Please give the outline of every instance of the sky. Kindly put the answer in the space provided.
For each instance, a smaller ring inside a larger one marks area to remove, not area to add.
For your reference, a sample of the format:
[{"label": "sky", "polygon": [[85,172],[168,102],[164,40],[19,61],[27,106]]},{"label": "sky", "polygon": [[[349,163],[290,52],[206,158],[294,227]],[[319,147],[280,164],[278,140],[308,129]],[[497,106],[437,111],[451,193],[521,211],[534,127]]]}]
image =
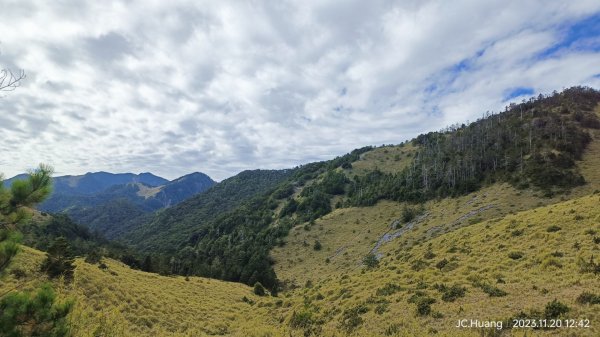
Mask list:
[{"label": "sky", "polygon": [[512,102],[576,85],[585,85],[600,89],[600,1],[509,1],[355,1],[299,0],[267,1],[157,1],[0,0],[0,68],[25,71],[27,77],[15,91],[0,93],[0,171],[9,177],[36,166],[40,161],[54,166],[57,175],[102,171],[119,172],[150,172],[171,179],[197,170],[219,181],[247,169],[281,169],[315,161],[330,159],[366,145],[397,144],[424,132],[439,130],[451,124],[477,120],[487,111],[499,111]]}]

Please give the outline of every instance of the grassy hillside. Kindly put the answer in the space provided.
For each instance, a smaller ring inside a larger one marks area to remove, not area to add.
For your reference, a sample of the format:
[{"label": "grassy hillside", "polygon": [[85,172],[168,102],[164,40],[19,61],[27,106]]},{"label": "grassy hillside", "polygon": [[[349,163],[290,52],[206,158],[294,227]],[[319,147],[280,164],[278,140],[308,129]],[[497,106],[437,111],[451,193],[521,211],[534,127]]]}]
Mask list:
[{"label": "grassy hillside", "polygon": [[354,174],[363,175],[376,169],[380,170],[386,173],[393,173],[401,171],[411,163],[413,158],[419,148],[410,143],[407,143],[403,146],[385,146],[374,149],[361,155],[359,160],[353,163],[351,172]]},{"label": "grassy hillside", "polygon": [[[268,252],[275,246],[285,246],[285,240],[294,243],[296,236],[303,247],[318,246],[317,237],[304,238],[293,229],[294,238],[285,238],[292,227],[311,229],[320,218],[332,216],[332,223],[341,223],[334,218],[344,213],[343,209],[376,205],[380,201],[395,202],[400,210],[379,213],[377,221],[383,220],[372,230],[380,237],[365,238],[376,243],[383,234],[398,236],[399,228],[385,228],[398,218],[400,212],[423,213],[419,224],[409,224],[422,232],[417,235],[407,235],[405,239],[419,241],[471,223],[570,198],[577,189],[587,182],[578,164],[593,141],[591,134],[600,130],[600,119],[594,110],[600,101],[600,92],[589,88],[575,87],[547,96],[538,96],[518,105],[512,104],[503,112],[486,116],[468,125],[453,125],[444,130],[425,134],[398,146],[366,147],[329,161],[308,164],[285,172],[277,178],[263,180],[241,175],[225,180],[206,194],[151,217],[141,217],[122,227],[127,233],[122,236],[123,241],[133,245],[144,254],[152,254],[158,271],[187,275],[205,276],[251,284],[259,281],[275,291],[279,283]],[[340,222],[358,221],[351,216],[348,220],[343,215]],[[421,204],[418,211],[406,203]],[[484,200],[489,195],[503,200]],[[372,248],[359,245],[361,251]]]},{"label": "grassy hillside", "polygon": [[[590,328],[575,328],[567,330],[519,330],[504,332],[505,336],[559,336],[595,336],[599,333],[600,305],[581,303],[584,292],[600,295],[600,278],[590,267],[589,260],[600,252],[600,193],[465,226],[423,242],[405,245],[401,239],[390,242],[378,266],[369,270],[359,264],[346,269],[331,268],[330,272],[316,268],[310,272],[311,280],[275,298],[254,296],[251,288],[240,284],[195,277],[168,277],[132,270],[119,262],[104,258],[106,269],[78,260],[73,285],[60,286],[61,282],[54,282],[61,298],[73,298],[78,302],[70,317],[75,336],[196,336],[213,335],[236,336],[301,336],[310,334],[324,336],[497,336],[489,332],[453,328],[459,318],[507,320],[524,312],[526,316],[545,315],[545,307],[555,299],[569,308],[564,317],[589,319],[592,323]],[[21,290],[32,289],[46,278],[38,272],[44,254],[24,246],[2,278],[0,294],[17,286]],[[417,310],[419,303],[426,303],[434,300],[422,316]],[[364,213],[365,220],[376,214]],[[454,292],[448,289],[465,289]]]},{"label": "grassy hillside", "polygon": [[[591,141],[583,153],[581,160],[576,162],[576,171],[584,177],[586,184],[572,188],[565,193],[554,194],[549,196],[539,189],[519,189],[507,183],[498,183],[487,186],[475,192],[453,198],[435,199],[424,202],[422,214],[409,223],[410,230],[406,231],[406,222],[401,220],[404,208],[417,209],[421,207],[411,203],[383,200],[370,207],[356,207],[337,209],[317,220],[310,226],[306,226],[302,223],[292,229],[285,241],[285,246],[273,248],[271,255],[275,262],[275,270],[280,279],[288,284],[302,285],[308,279],[320,279],[359,268],[365,255],[372,251],[380,240],[377,253],[387,253],[392,242],[399,241],[404,245],[421,242],[458,228],[487,220],[506,216],[518,212],[556,203],[590,194],[600,189],[600,130],[589,128],[584,129],[591,137]],[[344,172],[349,177],[366,174],[376,167],[385,172],[399,171],[410,164],[417,148],[409,144],[402,146],[388,146],[374,149],[365,153]],[[403,234],[389,241],[381,239],[387,234],[394,236],[398,233]],[[316,240],[323,246],[321,250],[313,250]],[[600,117],[600,105],[595,108],[595,113]],[[393,158],[396,154],[401,154],[397,160]]]},{"label": "grassy hillside", "polygon": [[[78,305],[71,316],[76,335],[189,336],[205,335],[264,336],[596,336],[600,334],[600,259],[600,139],[598,93],[574,90],[511,107],[505,114],[439,133],[430,133],[402,145],[359,149],[330,161],[308,164],[289,171],[247,171],[216,186],[208,192],[132,225],[124,238],[150,256],[161,272],[183,275],[199,275],[253,285],[258,281],[274,292],[280,290],[279,297],[255,297],[248,286],[196,277],[167,277],[132,270],[120,263],[105,258],[106,269],[78,261],[74,285],[62,288],[62,296],[76,297]],[[482,330],[453,328],[458,319],[499,320],[505,325],[514,317],[544,319],[556,318],[589,319],[592,327],[551,330]],[[3,275],[1,290],[19,284],[27,286],[45,278],[37,272],[41,254],[26,248],[10,267],[27,269]],[[505,128],[488,139],[487,134],[498,122]]]},{"label": "grassy hillside", "polygon": [[[400,239],[391,243],[379,266],[369,271],[357,264],[341,273],[330,272],[319,278],[323,270],[319,268],[309,274],[315,280],[286,295],[294,301],[293,310],[304,319],[303,329],[317,331],[326,336],[332,336],[344,328],[359,336],[383,335],[424,336],[433,334],[459,336],[480,334],[452,328],[459,318],[497,319],[504,320],[517,315],[522,311],[529,315],[535,315],[535,311],[543,312],[546,304],[556,299],[570,308],[567,318],[586,318],[593,322],[600,321],[600,306],[577,303],[578,296],[587,291],[598,294],[600,287],[600,278],[585,267],[592,255],[597,256],[600,251],[600,193],[467,226],[424,242],[406,245]],[[544,331],[535,330],[534,335],[574,336],[597,336],[600,331],[597,323],[588,329]],[[455,286],[465,288],[463,297],[458,296],[452,303],[441,299],[445,289]],[[417,303],[427,298],[435,300],[427,314],[422,316],[417,313]],[[499,297],[492,297],[484,291],[500,294],[507,293]]]},{"label": "grassy hillside", "polygon": [[[97,265],[89,264],[78,259],[73,283],[65,286],[58,281],[54,283],[62,299],[69,298],[76,300],[76,306],[70,317],[70,321],[73,327],[73,336],[193,336],[219,335],[236,336],[263,336],[284,331],[282,327],[277,328],[279,316],[275,314],[276,298],[254,296],[251,288],[240,284],[195,277],[166,277],[134,270],[119,262],[109,259],[102,260],[106,267],[102,269]],[[46,280],[45,276],[37,271],[45,255],[41,252],[27,247],[22,247],[22,251],[17,256],[0,281],[0,294],[19,286],[19,290],[33,289]],[[15,275],[27,275],[17,279]]]}]

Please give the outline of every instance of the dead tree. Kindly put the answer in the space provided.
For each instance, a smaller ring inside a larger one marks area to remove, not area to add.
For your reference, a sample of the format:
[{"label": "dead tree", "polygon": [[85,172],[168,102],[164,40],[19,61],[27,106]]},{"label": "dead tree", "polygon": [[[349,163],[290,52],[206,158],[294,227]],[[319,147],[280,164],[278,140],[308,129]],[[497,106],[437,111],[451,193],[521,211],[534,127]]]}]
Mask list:
[{"label": "dead tree", "polygon": [[8,69],[2,69],[0,72],[0,91],[11,91],[15,89],[20,86],[21,82],[26,76],[24,70],[20,70],[16,75],[13,71]]}]

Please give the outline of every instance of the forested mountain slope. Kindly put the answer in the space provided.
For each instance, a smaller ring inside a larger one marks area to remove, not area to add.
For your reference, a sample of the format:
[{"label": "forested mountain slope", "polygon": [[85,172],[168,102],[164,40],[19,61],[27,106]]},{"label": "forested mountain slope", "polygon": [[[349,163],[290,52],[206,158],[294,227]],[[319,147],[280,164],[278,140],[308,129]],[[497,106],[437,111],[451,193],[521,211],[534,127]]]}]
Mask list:
[{"label": "forested mountain slope", "polygon": [[[197,336],[219,335],[226,336],[453,336],[596,336],[600,293],[600,263],[595,256],[600,248],[599,208],[600,194],[591,195],[506,216],[460,228],[432,239],[407,245],[396,240],[378,264],[356,266],[351,270],[330,274],[321,279],[317,269],[311,273],[315,278],[276,297],[258,297],[245,285],[195,277],[167,277],[133,270],[116,261],[104,258],[99,265],[77,260],[74,279],[70,286],[54,281],[60,299],[75,299],[77,304],[69,316],[72,332],[77,336]],[[0,292],[34,289],[47,278],[38,271],[45,254],[24,246],[1,278]],[[506,324],[519,317],[542,319],[577,318],[577,327],[567,329],[509,329]],[[505,329],[455,329],[456,322],[463,317],[502,321]]]},{"label": "forested mountain slope", "polygon": [[291,170],[256,170],[252,171],[245,171],[233,177],[226,179],[205,192],[187,200],[178,205],[152,215],[133,220],[126,225],[127,231],[120,234],[118,238],[122,241],[132,245],[143,251],[152,252],[173,252],[179,246],[188,241],[193,232],[202,229],[220,215],[238,207],[243,202],[272,189],[291,174]]},{"label": "forested mountain slope", "polygon": [[[576,163],[581,160],[592,139],[591,133],[600,128],[600,120],[594,110],[600,100],[600,92],[589,88],[575,87],[547,96],[538,96],[518,105],[512,104],[502,113],[490,114],[468,125],[454,126],[442,131],[419,136],[409,143],[373,149],[368,147],[330,161],[310,164],[295,169],[288,179],[282,181],[268,193],[249,201],[240,202],[240,207],[199,226],[188,221],[190,237],[167,231],[182,221],[163,216],[155,219],[152,228],[161,228],[162,242],[173,242],[168,247],[181,247],[169,261],[168,270],[177,273],[208,276],[252,284],[257,280],[273,289],[278,286],[271,266],[273,262],[268,253],[274,246],[285,246],[286,236],[290,228],[314,228],[314,221],[336,210],[350,207],[375,205],[380,200],[414,203],[432,202],[447,197],[458,197],[500,183],[548,199],[556,195],[565,196],[574,188],[586,184]],[[376,164],[360,164],[363,158],[375,158],[386,157],[385,169],[380,170]],[[153,245],[147,248],[159,250],[161,245]],[[303,246],[311,246],[315,242],[303,242]],[[397,216],[392,212],[387,218]]]},{"label": "forested mountain slope", "polygon": [[116,185],[97,193],[85,196],[63,195],[62,198],[67,199],[66,208],[58,210],[67,214],[77,222],[86,226],[92,230],[100,233],[109,239],[113,239],[123,232],[125,224],[139,217],[163,208],[170,207],[207,190],[216,183],[203,173],[194,173],[179,178],[159,186],[152,187],[141,183],[132,183],[121,185]]}]

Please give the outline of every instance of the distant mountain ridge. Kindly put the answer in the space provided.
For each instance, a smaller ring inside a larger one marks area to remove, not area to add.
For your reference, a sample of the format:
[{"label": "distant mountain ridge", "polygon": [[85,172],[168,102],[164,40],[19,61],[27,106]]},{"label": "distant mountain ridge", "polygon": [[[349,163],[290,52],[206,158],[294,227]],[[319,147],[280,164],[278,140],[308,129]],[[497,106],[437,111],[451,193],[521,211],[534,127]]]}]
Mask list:
[{"label": "distant mountain ridge", "polygon": [[[107,189],[111,186],[138,182],[153,187],[164,185],[170,181],[166,179],[147,172],[138,174],[128,173],[120,173],[116,174],[102,171],[99,172],[89,172],[83,175],[70,175],[53,177],[53,189],[54,193],[62,193],[82,195],[87,195],[97,193]],[[20,174],[4,181],[5,186],[10,186],[12,181],[25,178],[28,174]]]},{"label": "distant mountain ridge", "polygon": [[[96,172],[77,176],[61,176],[53,178],[54,185],[52,194],[48,199],[37,207],[41,211],[52,213],[66,213],[78,223],[86,226],[90,229],[105,234],[106,229],[118,227],[124,222],[153,211],[172,206],[208,189],[217,183],[207,175],[199,172],[195,172],[170,181],[150,173],[142,173],[138,174],[128,173],[115,174],[106,172]],[[22,174],[5,181],[4,186],[10,186],[12,181],[25,178],[27,174]]]}]

